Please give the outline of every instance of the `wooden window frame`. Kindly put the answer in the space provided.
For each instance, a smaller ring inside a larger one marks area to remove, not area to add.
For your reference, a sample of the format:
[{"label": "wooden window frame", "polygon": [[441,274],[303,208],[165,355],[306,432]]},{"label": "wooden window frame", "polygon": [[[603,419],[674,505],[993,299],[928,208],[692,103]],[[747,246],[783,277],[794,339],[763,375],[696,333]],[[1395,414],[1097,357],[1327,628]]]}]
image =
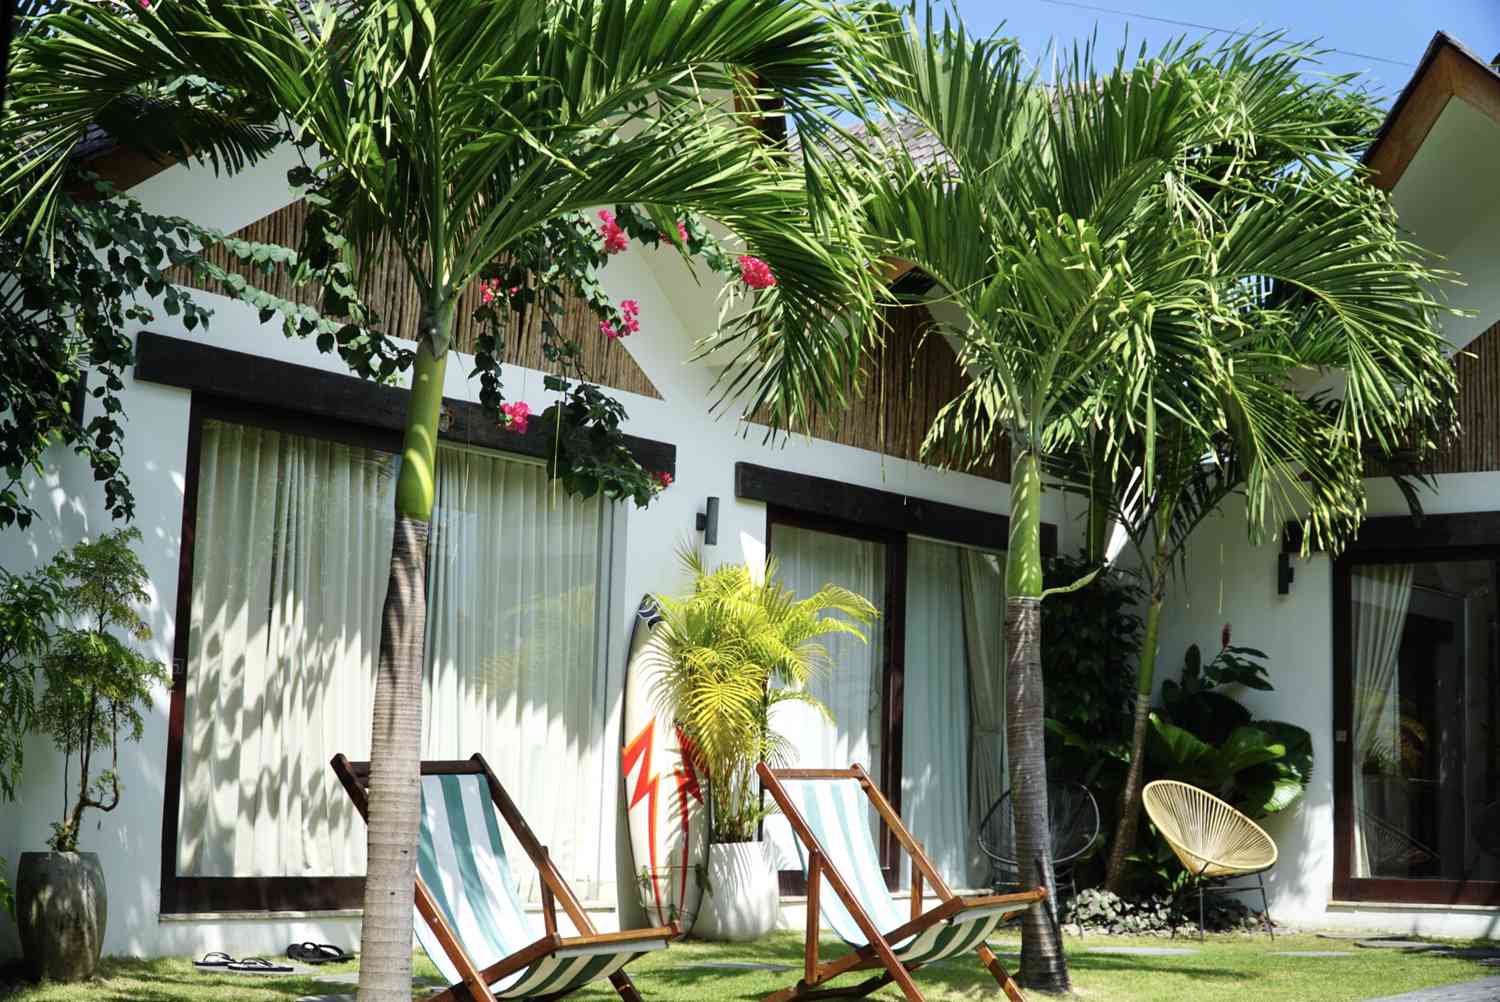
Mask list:
[{"label": "wooden window frame", "polygon": [[1500,906],[1500,881],[1354,877],[1355,839],[1354,823],[1352,573],[1354,567],[1395,563],[1476,560],[1500,561],[1500,512],[1475,512],[1449,515],[1428,515],[1419,523],[1406,516],[1369,519],[1362,525],[1358,539],[1332,563],[1334,793],[1334,871],[1331,897],[1336,901],[1484,906]]},{"label": "wooden window frame", "polygon": [[[885,547],[883,643],[879,790],[899,816],[903,759],[906,608],[908,545],[912,536],[1002,553],[1008,546],[1009,520],[1006,516],[857,485],[740,462],[736,467],[736,495],[741,498],[766,503],[765,552],[773,554],[775,526],[781,525],[874,542]],[[882,827],[879,849],[887,886],[898,889],[901,846],[889,827]],[[801,870],[779,871],[780,890],[783,895],[807,894],[807,882]],[[1057,553],[1057,526],[1043,522],[1041,536],[1044,557]]]},{"label": "wooden window frame", "polygon": [[[310,912],[360,909],[363,895],[363,877],[209,877],[177,874],[187,674],[202,433],[204,421],[219,420],[399,454],[406,392],[348,376],[145,332],[137,339],[135,379],[191,390],[184,468],[183,509],[169,708],[160,853],[160,915],[185,915],[233,912]],[[445,399],[441,442],[473,444],[505,454],[542,459],[550,454],[550,440],[539,427],[522,436],[503,430],[472,402]],[[668,443],[629,437],[628,445],[639,460],[650,469],[675,472],[676,448]]]}]

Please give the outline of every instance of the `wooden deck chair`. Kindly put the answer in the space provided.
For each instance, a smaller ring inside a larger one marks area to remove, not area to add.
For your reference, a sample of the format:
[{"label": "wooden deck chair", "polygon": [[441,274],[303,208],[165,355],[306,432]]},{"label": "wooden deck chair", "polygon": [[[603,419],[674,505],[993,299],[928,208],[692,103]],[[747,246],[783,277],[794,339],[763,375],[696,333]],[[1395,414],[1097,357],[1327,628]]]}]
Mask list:
[{"label": "wooden deck chair", "polygon": [[[964,898],[954,894],[862,767],[854,765],[847,769],[771,769],[763,763],[757,767],[764,788],[771,794],[797,836],[798,850],[807,878],[807,920],[804,976],[796,985],[767,997],[767,1002],[863,996],[895,981],[909,1002],[925,1002],[910,973],[926,965],[973,949],[1012,1002],[1024,1002],[1021,992],[985,941],[1003,921],[1044,899],[1047,891],[1040,888],[1009,894]],[[867,816],[871,804],[912,860],[911,914],[903,919],[888,891]],[[846,955],[820,964],[818,954],[820,914],[853,951]],[[822,987],[844,973],[876,969],[883,972],[858,984],[835,988]],[[923,904],[924,883],[932,888],[938,904],[926,911]],[[822,893],[825,880],[834,893]]]},{"label": "wooden deck chair", "polygon": [[[415,902],[417,940],[451,987],[431,997],[428,1002],[495,1002],[500,999],[561,998],[598,979],[608,978],[625,1002],[643,1002],[623,966],[646,953],[663,948],[681,932],[678,926],[599,934],[483,757],[477,754],[468,760],[422,762],[422,814]],[[496,814],[496,810],[540,874],[541,924],[526,914],[512,878]],[[331,766],[363,818],[367,819],[368,762],[351,762],[341,754],[334,757]],[[580,936],[560,935],[556,910],[559,902]]]}]

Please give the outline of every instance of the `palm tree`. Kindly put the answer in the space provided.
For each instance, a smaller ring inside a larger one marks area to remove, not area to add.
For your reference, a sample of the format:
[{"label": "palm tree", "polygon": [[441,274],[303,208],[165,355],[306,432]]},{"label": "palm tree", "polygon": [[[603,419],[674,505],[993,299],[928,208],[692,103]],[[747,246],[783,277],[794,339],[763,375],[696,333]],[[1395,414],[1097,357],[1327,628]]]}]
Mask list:
[{"label": "palm tree", "polygon": [[710,781],[714,841],[750,841],[770,808],[763,803],[755,773],[757,763],[783,764],[793,751],[789,740],[772,727],[777,705],[797,701],[830,718],[829,709],[806,688],[825,673],[836,669],[822,638],[841,635],[866,640],[865,628],[878,616],[869,599],[831,583],[800,599],[779,580],[776,562],[770,559],[761,573],[746,564],[725,564],[710,570],[697,550],[684,549],[681,560],[693,581],[692,592],[681,598],[655,597],[662,616],[660,646],[654,654],[661,669],[655,696],[681,722]]},{"label": "palm tree", "polygon": [[[396,332],[416,341],[399,480],[389,586],[382,619],[371,749],[369,848],[362,937],[361,999],[409,999],[413,883],[420,796],[418,769],[425,614],[425,543],[432,510],[439,411],[457,297],[496,257],[561,215],[619,201],[641,204],[670,230],[670,212],[686,209],[714,218],[770,264],[778,283],[733,321],[796,344],[809,342],[831,312],[860,317],[873,297],[844,198],[832,197],[823,154],[836,89],[861,70],[848,53],[879,33],[855,7],[812,0],[379,0],[355,5],[184,0],[142,6],[65,0],[17,54],[9,115],[24,139],[0,165],[0,179],[25,191],[5,225],[27,224],[43,234],[64,172],[59,157],[112,101],[162,82],[197,76],[234,95],[255,95],[280,112],[313,162],[302,176],[315,182],[327,217],[341,221],[351,249],[363,259],[384,244],[402,255],[426,309],[419,330]],[[769,102],[779,106],[796,128],[804,154],[798,163],[766,144],[756,117]],[[336,347],[352,362],[409,358],[374,331],[340,332]],[[793,356],[772,379],[790,386],[830,358]],[[861,342],[854,339],[833,357],[833,373],[817,370],[808,378],[826,380],[857,360]]]},{"label": "palm tree", "polygon": [[[1023,883],[1051,883],[1038,626],[1043,594],[1039,529],[1044,471],[1080,455],[1117,463],[1126,437],[1140,438],[1146,482],[1155,484],[1163,430],[1171,421],[1191,431],[1179,451],[1230,435],[1239,448],[1250,523],[1257,532],[1285,517],[1304,518],[1311,538],[1334,541],[1361,517],[1358,461],[1366,445],[1392,446],[1418,424],[1435,434],[1453,426],[1453,381],[1421,257],[1398,236],[1383,196],[1360,181],[1354,156],[1368,106],[1336,85],[1303,82],[1307,52],[1236,44],[1214,51],[1182,42],[1097,68],[1091,47],[1074,50],[1047,87],[1008,40],[976,38],[928,13],[886,39],[894,72],[883,81],[898,124],[876,136],[889,167],[869,179],[868,218],[880,252],[918,267],[938,283],[937,314],[971,379],[965,391],[941,411],[924,445],[929,455],[955,464],[991,460],[1004,439],[1013,455],[1007,564],[1007,742]],[[1064,991],[1069,983],[1053,914],[1039,907],[1023,924],[1022,979],[1041,990]],[[1339,407],[1314,407],[1296,387],[1332,371],[1346,377]]]}]

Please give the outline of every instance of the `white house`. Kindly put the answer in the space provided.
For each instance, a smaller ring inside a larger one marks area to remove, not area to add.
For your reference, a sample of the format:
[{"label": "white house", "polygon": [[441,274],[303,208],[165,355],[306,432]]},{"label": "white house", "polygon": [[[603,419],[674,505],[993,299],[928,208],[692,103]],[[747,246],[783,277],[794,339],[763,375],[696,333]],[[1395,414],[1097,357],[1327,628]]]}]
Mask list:
[{"label": "white house", "polygon": [[[716,559],[758,561],[769,552],[798,591],[833,579],[870,597],[884,613],[879,636],[837,650],[843,669],[819,686],[839,725],[798,727],[795,738],[804,764],[866,763],[954,883],[978,881],[970,844],[977,816],[999,794],[970,781],[973,760],[1003,755],[991,687],[970,687],[969,676],[997,674],[1007,476],[938,472],[915,463],[916,443],[960,379],[947,344],[907,326],[894,337],[871,390],[838,432],[763,445],[761,429],[709,413],[713,369],[685,361],[716,318],[713,286],[696,284],[674,253],[633,246],[603,273],[610,293],[640,301],[640,334],[588,346],[595,371],[626,403],[639,457],[676,480],[646,511],[573,500],[549,486],[537,458],[546,442],[501,431],[480,415],[465,364],[451,365],[431,558],[425,755],[451,759],[482,750],[601,925],[632,924],[636,908],[622,818],[618,751],[625,642],[640,596],[682,587],[675,551],[710,498],[719,498]],[[349,378],[339,361],[258,322],[253,308],[204,292],[215,313],[209,332],[188,332],[164,315],[138,335],[138,363],[126,389],[126,455],[151,583],[152,654],[172,666],[172,689],[158,695],[142,741],[123,751],[124,804],[83,832],[83,848],[101,853],[111,895],[106,953],[277,953],[293,940],[356,943],[364,834],[326,763],[336,751],[361,758],[368,748],[372,660],[390,536],[390,476],[401,394]],[[1290,595],[1276,594],[1277,551],[1248,549],[1233,511],[1200,532],[1165,622],[1164,663],[1189,642],[1211,643],[1223,621],[1272,655],[1277,689],[1259,709],[1312,730],[1320,769],[1306,803],[1274,828],[1284,859],[1271,878],[1273,914],[1282,921],[1483,933],[1500,914],[1500,856],[1489,855],[1488,830],[1500,831],[1500,764],[1500,635],[1500,512],[1500,435],[1500,331],[1474,341],[1500,318],[1500,256],[1491,245],[1500,215],[1500,75],[1439,35],[1370,157],[1415,235],[1470,279],[1457,300],[1479,314],[1449,329],[1479,356],[1464,362],[1466,438],[1444,465],[1423,526],[1377,519],[1346,558],[1300,562]],[[294,242],[300,210],[284,180],[290,154],[227,180],[179,166],[153,173],[119,158],[109,165],[147,207],[255,238]],[[61,455],[30,487],[44,514],[28,533],[0,533],[0,563],[21,570],[111,525],[85,467]],[[1349,749],[1372,742],[1378,724],[1355,718],[1349,680],[1373,674],[1419,709],[1437,772],[1355,779]],[[61,804],[61,759],[33,739],[19,803],[0,814],[0,857],[41,847]],[[540,410],[547,405],[535,345],[518,336],[506,392]],[[1044,545],[1073,551],[1080,541],[1079,502],[1048,493]],[[1430,853],[1395,866],[1372,848],[1377,822]],[[1398,515],[1399,495],[1376,483],[1374,516]],[[400,314],[403,291],[374,290],[382,315]]]},{"label": "white house", "polygon": [[1473,314],[1446,322],[1447,336],[1468,354],[1458,359],[1463,436],[1429,468],[1437,488],[1421,495],[1426,518],[1417,524],[1391,480],[1370,481],[1370,514],[1355,543],[1339,558],[1290,559],[1295,577],[1285,594],[1278,590],[1279,551],[1298,549],[1290,540],[1254,549],[1247,543],[1242,512],[1227,509],[1198,530],[1163,616],[1161,664],[1173,665],[1190,642],[1214,651],[1223,622],[1232,623],[1235,640],[1268,652],[1275,691],[1245,695],[1259,717],[1288,720],[1312,731],[1316,758],[1314,781],[1301,807],[1268,822],[1282,859],[1268,879],[1273,916],[1302,923],[1472,936],[1500,933],[1500,514],[1500,71],[1439,33],[1390,113],[1367,160],[1415,242],[1444,257],[1466,284],[1449,292],[1450,303]]},{"label": "white house", "polygon": [[[641,332],[612,345],[594,330],[587,345],[594,374],[626,404],[638,456],[676,479],[645,511],[569,498],[544,477],[545,436],[504,433],[480,413],[466,363],[450,365],[433,542],[425,758],[456,758],[483,751],[600,925],[633,922],[635,892],[622,818],[619,728],[627,640],[641,596],[684,586],[676,554],[711,497],[719,499],[715,560],[778,560],[784,578],[800,592],[836,580],[871,598],[884,614],[870,645],[841,644],[842,669],[821,687],[841,726],[810,720],[794,729],[803,763],[867,763],[957,884],[972,885],[968,832],[1000,790],[969,789],[970,754],[1001,755],[998,707],[970,708],[968,671],[997,677],[1009,471],[990,477],[936,471],[912,462],[918,442],[961,378],[946,342],[907,329],[891,343],[873,391],[834,438],[800,437],[785,445],[763,444],[763,429],[709,413],[714,369],[685,361],[718,318],[712,275],[700,287],[674,252],[636,246],[613,258],[603,277],[613,296],[639,300]],[[368,751],[373,656],[390,546],[392,469],[404,394],[349,377],[339,361],[258,322],[254,309],[209,292],[200,295],[215,311],[209,331],[189,333],[163,314],[137,336],[138,361],[125,389],[126,455],[151,583],[152,654],[172,666],[172,690],[159,694],[142,741],[123,750],[124,804],[85,829],[82,848],[99,852],[110,884],[106,953],[280,952],[292,940],[356,943],[365,834],[327,763],[336,751],[361,759]],[[255,238],[295,244],[301,209],[284,179],[292,157],[273,158],[230,180],[178,165],[155,173],[121,154],[103,164],[147,207]],[[61,455],[31,489],[44,514],[29,531],[0,534],[0,561],[19,571],[111,525],[85,467]],[[33,739],[18,804],[0,814],[0,854],[14,867],[21,851],[41,848],[61,799],[61,757]],[[540,371],[516,364],[505,371],[507,395],[542,411],[549,403]],[[1045,508],[1049,546],[1074,523],[1060,494]],[[407,292],[398,284],[369,293],[384,317],[398,318]],[[535,334],[514,337],[517,361],[538,363]],[[973,629],[993,629],[985,643],[966,643],[964,597]],[[991,723],[971,729],[971,711]]]}]

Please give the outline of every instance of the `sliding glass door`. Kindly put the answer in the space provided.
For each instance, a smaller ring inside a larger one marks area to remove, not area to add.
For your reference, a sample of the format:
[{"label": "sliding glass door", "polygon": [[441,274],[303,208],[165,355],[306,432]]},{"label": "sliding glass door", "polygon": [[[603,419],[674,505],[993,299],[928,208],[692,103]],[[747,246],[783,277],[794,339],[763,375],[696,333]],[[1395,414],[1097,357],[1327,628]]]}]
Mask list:
[{"label": "sliding glass door", "polygon": [[1500,588],[1500,561],[1471,550],[1452,554],[1414,552],[1361,561],[1358,557],[1342,559],[1336,579],[1343,640],[1338,690],[1340,711],[1335,734],[1340,756],[1338,895],[1396,901],[1500,902],[1500,638],[1497,633],[1497,592]]},{"label": "sliding glass door", "polygon": [[[831,720],[808,707],[786,704],[776,726],[791,739],[798,767],[842,767],[856,762],[866,767],[953,887],[970,887],[985,878],[973,834],[983,813],[1004,790],[1003,556],[997,554],[907,535],[803,516],[772,508],[769,548],[784,583],[802,597],[832,582],[870,598],[882,615],[867,644],[836,637],[829,645],[834,668],[809,688],[831,710]],[[777,850],[787,890],[799,887],[797,855],[784,819],[771,818],[765,829]],[[882,847],[892,886],[910,879],[892,839]]]}]

